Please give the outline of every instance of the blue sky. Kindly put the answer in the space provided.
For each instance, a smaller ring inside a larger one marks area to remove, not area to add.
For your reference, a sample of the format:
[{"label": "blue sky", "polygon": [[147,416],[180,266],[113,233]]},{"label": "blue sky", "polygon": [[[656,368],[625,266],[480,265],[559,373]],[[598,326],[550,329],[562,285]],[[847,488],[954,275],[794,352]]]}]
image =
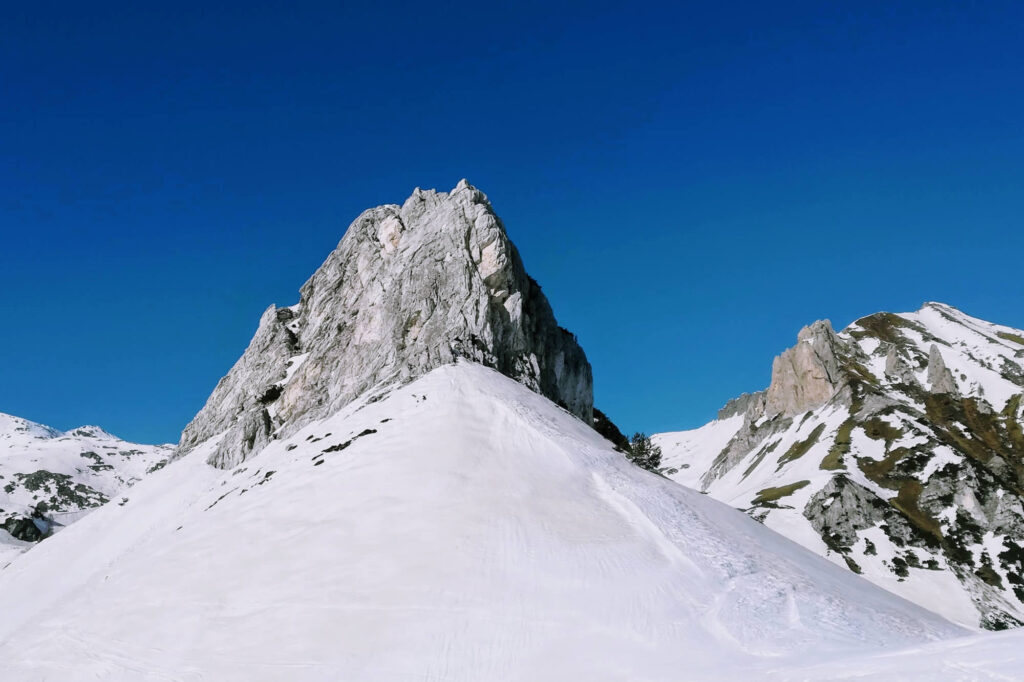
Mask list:
[{"label": "blue sky", "polygon": [[1024,11],[1018,3],[584,3],[322,4],[249,3],[239,5],[36,3],[7,6],[0,36],[0,410],[63,428],[95,422],[128,439],[172,442],[247,344],[262,310],[272,302],[287,306],[362,208],[403,200],[415,186],[449,189],[464,176],[488,194],[563,325],[577,333],[594,367],[597,403],[626,430],[660,431],[700,425],[732,396],[767,385],[772,357],[793,342],[799,327],[821,317],[841,326],[875,310],[911,311],[927,300],[942,300],[980,317],[1024,328],[1024,40]]}]

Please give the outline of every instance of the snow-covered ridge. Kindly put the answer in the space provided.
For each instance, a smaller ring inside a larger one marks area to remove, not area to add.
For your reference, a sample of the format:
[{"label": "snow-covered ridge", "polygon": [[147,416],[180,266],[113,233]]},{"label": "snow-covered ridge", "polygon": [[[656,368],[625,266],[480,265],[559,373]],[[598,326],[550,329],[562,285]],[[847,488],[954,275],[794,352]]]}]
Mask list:
[{"label": "snow-covered ridge", "polygon": [[801,341],[815,339],[816,353],[788,351],[776,360],[770,389],[745,397],[736,415],[693,431],[656,435],[672,478],[742,509],[770,527],[884,587],[966,625],[998,628],[1024,624],[1024,509],[1020,491],[1024,489],[1024,404],[1024,332],[974,318],[946,304],[928,303],[912,314],[879,313],[862,318],[836,335],[825,321],[801,331]]},{"label": "snow-covered ridge", "polygon": [[325,680],[589,680],[748,679],[841,657],[896,650],[963,634],[949,622],[867,583],[718,502],[631,465],[588,425],[521,384],[473,362],[442,366],[375,402],[372,394],[271,444],[231,471],[207,465],[212,439],[132,488],[124,505],[110,504],[28,553],[0,575],[0,653],[6,673],[19,680],[168,678]]},{"label": "snow-covered ridge", "polygon": [[16,555],[31,547],[43,534],[31,518],[38,508],[49,520],[62,524],[53,526],[56,531],[76,521],[97,507],[116,497],[171,454],[171,446],[144,445],[126,442],[97,426],[82,426],[65,432],[18,417],[0,413],[0,567],[7,565]]}]

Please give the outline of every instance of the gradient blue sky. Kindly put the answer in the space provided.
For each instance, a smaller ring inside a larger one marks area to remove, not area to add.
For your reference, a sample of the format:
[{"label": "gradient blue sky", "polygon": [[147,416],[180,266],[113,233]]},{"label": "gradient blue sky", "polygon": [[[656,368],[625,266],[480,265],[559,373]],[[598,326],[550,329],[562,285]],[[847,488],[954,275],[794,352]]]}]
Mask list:
[{"label": "gradient blue sky", "polygon": [[95,422],[128,439],[172,442],[246,345],[266,305],[296,303],[298,288],[335,246],[350,221],[365,207],[403,200],[415,186],[449,189],[463,176],[488,194],[563,325],[577,333],[594,367],[597,403],[626,430],[670,430],[700,425],[729,397],[767,385],[772,357],[793,342],[800,326],[823,317],[840,326],[875,310],[913,311],[925,300],[942,300],[980,317],[1024,328],[1024,11],[1020,3],[579,3],[329,4],[208,6],[178,2],[161,7],[83,3],[8,3],[0,35],[0,410],[62,428]]}]

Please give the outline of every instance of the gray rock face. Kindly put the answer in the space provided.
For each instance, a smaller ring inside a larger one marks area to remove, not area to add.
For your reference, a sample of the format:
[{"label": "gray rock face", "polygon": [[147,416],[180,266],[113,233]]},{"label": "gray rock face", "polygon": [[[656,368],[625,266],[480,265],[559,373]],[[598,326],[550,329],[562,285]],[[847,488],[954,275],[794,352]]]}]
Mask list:
[{"label": "gray rock face", "polygon": [[942,356],[936,344],[931,344],[929,352],[927,378],[931,393],[947,394],[955,396],[959,395],[956,383],[952,374],[943,361]]},{"label": "gray rock face", "polygon": [[592,371],[573,334],[558,326],[542,289],[527,275],[520,258],[485,195],[463,180],[451,193],[416,190],[402,206],[387,205],[367,210],[353,222],[336,249],[300,290],[300,303],[288,308],[269,307],[245,353],[215,389],[204,408],[184,430],[178,449],[179,456],[209,438],[224,434],[210,463],[223,467],[233,467],[275,437],[292,433],[303,425],[333,413],[367,391],[405,383],[437,367],[462,358],[490,366],[555,401],[585,421],[592,423]]},{"label": "gray rock face", "polygon": [[822,405],[830,399],[840,385],[839,366],[836,351],[837,339],[829,320],[816,322],[800,331],[797,345],[785,351],[773,361],[772,380],[767,392],[765,411],[769,415],[779,414],[792,416]]},{"label": "gray rock face", "polygon": [[757,445],[775,434],[785,431],[792,423],[794,416],[823,405],[843,390],[846,382],[838,355],[843,347],[827,319],[805,327],[799,332],[797,344],[776,357],[773,363],[771,384],[765,391],[742,395],[726,404],[718,413],[719,419],[743,413],[744,424],[719,454],[701,480],[702,488],[706,489],[717,479],[729,471]]},{"label": "gray rock face", "polygon": [[[783,432],[792,425],[793,419],[778,414],[768,419],[760,419],[764,414],[764,401],[753,401],[744,414],[744,422],[742,426],[713,461],[711,466],[701,478],[701,489],[706,490],[715,481],[731,470],[757,446],[769,440],[773,435]],[[761,449],[769,449],[769,445]]]},{"label": "gray rock face", "polygon": [[809,499],[803,513],[818,533],[837,549],[848,548],[857,542],[858,534],[881,523],[885,523],[890,537],[896,537],[904,546],[914,541],[913,530],[903,517],[883,500],[864,487],[851,482],[846,475],[837,475]]},{"label": "gray rock face", "polygon": [[900,353],[896,345],[892,345],[887,352],[885,360],[884,375],[892,379],[910,386],[917,386],[918,384],[916,377],[911,367]]},{"label": "gray rock face", "polygon": [[737,415],[754,414],[758,416],[764,411],[765,391],[760,391],[753,393],[745,393],[729,401],[717,412],[717,419],[722,420],[730,418]]}]

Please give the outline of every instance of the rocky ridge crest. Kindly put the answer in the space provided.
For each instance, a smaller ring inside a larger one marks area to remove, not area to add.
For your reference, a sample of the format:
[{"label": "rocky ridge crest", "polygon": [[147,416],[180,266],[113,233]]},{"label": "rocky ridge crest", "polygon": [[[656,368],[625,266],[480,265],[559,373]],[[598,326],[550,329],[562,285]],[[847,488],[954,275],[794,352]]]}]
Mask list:
[{"label": "rocky ridge crest", "polygon": [[592,423],[592,377],[589,363],[574,335],[559,326],[539,285],[527,275],[519,255],[485,195],[463,179],[450,193],[418,189],[401,205],[386,205],[364,211],[350,226],[338,246],[300,290],[300,302],[287,308],[268,307],[247,350],[215,388],[204,407],[184,430],[177,451],[179,457],[210,438],[221,439],[209,462],[220,467],[233,467],[274,439],[292,434],[306,423],[329,416],[361,395],[403,384],[437,367],[464,359],[490,366],[551,399],[585,421]]}]

